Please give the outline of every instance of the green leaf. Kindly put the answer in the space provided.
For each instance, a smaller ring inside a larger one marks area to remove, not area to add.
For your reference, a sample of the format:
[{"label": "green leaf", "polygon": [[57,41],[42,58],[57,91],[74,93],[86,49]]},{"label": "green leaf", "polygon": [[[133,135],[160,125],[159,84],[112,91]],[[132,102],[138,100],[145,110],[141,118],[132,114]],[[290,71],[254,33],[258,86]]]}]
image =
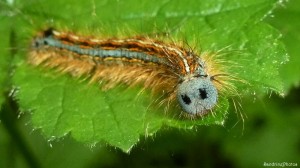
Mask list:
[{"label": "green leaf", "polygon": [[283,65],[280,69],[280,75],[284,82],[285,93],[289,91],[291,87],[295,86],[299,86],[300,76],[298,72],[300,72],[300,50],[299,46],[300,40],[300,24],[299,20],[300,16],[300,1],[294,0],[290,0],[287,5],[278,9],[274,11],[274,17],[270,18],[268,21],[277,28],[283,33],[283,42],[286,44],[287,50],[290,56],[289,60],[290,60],[287,64]]},{"label": "green leaf", "polygon": [[[228,63],[229,71],[251,84],[251,87],[236,82],[237,88],[241,94],[257,92],[264,94],[270,89],[282,94],[282,83],[277,70],[281,63],[286,61],[286,54],[283,46],[278,40],[280,34],[271,27],[261,21],[277,3],[277,0],[231,1],[209,0],[184,2],[179,0],[158,2],[129,0],[127,1],[108,1],[104,2],[88,1],[35,1],[30,3],[16,4],[18,10],[12,11],[22,11],[9,19],[23,16],[24,20],[19,22],[21,28],[19,35],[20,46],[28,46],[32,32],[40,31],[40,27],[54,26],[58,29],[68,29],[87,34],[103,34],[107,36],[141,35],[169,32],[172,40],[180,42],[185,41],[196,46],[196,50],[215,52],[225,48],[229,53],[224,58]],[[226,96],[220,96],[218,105],[214,110],[215,115],[209,115],[199,119],[192,120],[173,117],[179,111],[178,107],[172,107],[169,113],[165,115],[163,107],[156,107],[154,102],[157,98],[148,96],[150,91],[140,92],[140,87],[130,88],[119,86],[107,91],[101,91],[99,84],[90,84],[85,80],[72,78],[68,75],[62,75],[55,71],[30,66],[26,62],[26,52],[19,52],[19,56],[16,60],[17,68],[13,79],[15,85],[19,87],[19,91],[16,97],[22,110],[27,113],[31,113],[31,120],[33,127],[40,128],[41,132],[49,139],[55,139],[69,134],[77,140],[85,143],[94,144],[102,141],[128,152],[139,140],[139,136],[149,136],[155,134],[163,125],[186,129],[190,129],[200,125],[224,124],[229,104]],[[231,52],[234,50],[242,51],[241,53]],[[237,66],[229,65],[233,61]],[[28,27],[26,32],[24,27]]]}]

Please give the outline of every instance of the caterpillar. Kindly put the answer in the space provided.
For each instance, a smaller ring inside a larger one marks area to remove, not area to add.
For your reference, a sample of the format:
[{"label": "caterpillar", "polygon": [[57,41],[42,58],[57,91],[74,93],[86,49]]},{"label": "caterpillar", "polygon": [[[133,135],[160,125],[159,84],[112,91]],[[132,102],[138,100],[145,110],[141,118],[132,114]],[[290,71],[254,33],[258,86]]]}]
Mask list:
[{"label": "caterpillar", "polygon": [[144,88],[148,88],[163,95],[167,98],[162,102],[172,102],[177,100],[183,112],[189,116],[203,116],[212,110],[217,105],[220,92],[224,87],[217,77],[224,75],[221,68],[216,67],[212,68],[213,64],[208,66],[211,61],[204,59],[210,55],[206,54],[199,54],[193,50],[174,43],[170,43],[144,36],[135,36],[127,38],[109,38],[105,39],[76,35],[70,32],[60,32],[52,28],[49,28],[35,35],[31,43],[29,54],[29,63],[35,65],[41,65],[48,67],[55,68],[64,73],[68,73],[74,76],[87,76],[93,82],[106,81],[103,89],[108,89],[113,87],[120,82],[130,86],[142,84]]}]

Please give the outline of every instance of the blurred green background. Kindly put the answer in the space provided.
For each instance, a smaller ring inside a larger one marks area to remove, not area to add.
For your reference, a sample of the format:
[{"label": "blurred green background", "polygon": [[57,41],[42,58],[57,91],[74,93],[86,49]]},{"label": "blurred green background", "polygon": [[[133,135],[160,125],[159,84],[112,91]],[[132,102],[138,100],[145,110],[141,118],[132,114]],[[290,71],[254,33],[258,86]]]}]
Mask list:
[{"label": "blurred green background", "polygon": [[[22,116],[20,119],[13,109],[8,109],[6,113],[1,113],[0,134],[0,167],[104,167],[222,167],[263,167],[264,163],[270,163],[275,162],[279,163],[284,162],[297,163],[300,167],[300,90],[299,86],[300,70],[300,1],[294,0],[275,10],[271,17],[267,18],[268,22],[282,32],[283,36],[283,40],[290,55],[290,62],[282,67],[281,72],[282,79],[287,74],[293,74],[295,78],[289,78],[285,83],[285,87],[288,92],[284,98],[271,93],[265,97],[242,99],[243,109],[243,114],[247,115],[243,123],[235,113],[230,113],[224,127],[216,126],[199,127],[196,131],[184,131],[176,129],[164,128],[152,137],[140,141],[128,155],[118,149],[108,146],[86,146],[68,137],[62,139],[51,141],[47,141],[36,131],[27,126],[28,116]],[[13,101],[5,103],[15,103]],[[5,105],[2,109],[6,109]]]}]

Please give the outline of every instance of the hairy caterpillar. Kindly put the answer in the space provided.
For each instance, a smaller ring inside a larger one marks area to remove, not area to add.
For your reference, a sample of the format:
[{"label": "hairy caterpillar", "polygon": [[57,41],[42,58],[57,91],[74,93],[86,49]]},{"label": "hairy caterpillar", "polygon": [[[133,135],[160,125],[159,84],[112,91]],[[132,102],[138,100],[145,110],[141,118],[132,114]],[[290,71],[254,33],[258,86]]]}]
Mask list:
[{"label": "hairy caterpillar", "polygon": [[220,68],[208,66],[210,60],[204,60],[205,54],[200,55],[190,49],[187,49],[174,43],[168,43],[147,37],[138,36],[129,38],[117,39],[118,38],[102,39],[78,36],[72,33],[66,32],[60,32],[50,28],[36,35],[32,42],[29,54],[29,60],[31,64],[38,65],[42,64],[47,67],[54,67],[65,73],[69,73],[75,76],[89,76],[92,82],[103,80],[107,82],[104,87],[108,89],[119,83],[124,83],[131,86],[142,83],[145,88],[149,88],[156,92],[160,92],[166,95],[166,101],[171,102],[177,99],[183,111],[190,116],[202,116],[206,114],[216,106],[221,88],[221,82],[215,78],[221,76],[226,76]]}]

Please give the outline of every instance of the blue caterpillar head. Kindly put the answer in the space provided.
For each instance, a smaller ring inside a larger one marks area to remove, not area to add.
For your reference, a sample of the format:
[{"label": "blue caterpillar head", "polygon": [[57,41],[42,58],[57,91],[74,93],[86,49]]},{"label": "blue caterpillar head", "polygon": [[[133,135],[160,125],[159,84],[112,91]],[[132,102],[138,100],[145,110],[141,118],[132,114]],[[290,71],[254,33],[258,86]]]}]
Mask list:
[{"label": "blue caterpillar head", "polygon": [[184,111],[191,115],[199,115],[201,116],[205,114],[210,110],[216,105],[218,96],[218,92],[216,88],[212,82],[209,76],[205,75],[197,77],[193,77],[186,79],[181,83],[178,85],[177,96],[179,102],[181,106]]}]

